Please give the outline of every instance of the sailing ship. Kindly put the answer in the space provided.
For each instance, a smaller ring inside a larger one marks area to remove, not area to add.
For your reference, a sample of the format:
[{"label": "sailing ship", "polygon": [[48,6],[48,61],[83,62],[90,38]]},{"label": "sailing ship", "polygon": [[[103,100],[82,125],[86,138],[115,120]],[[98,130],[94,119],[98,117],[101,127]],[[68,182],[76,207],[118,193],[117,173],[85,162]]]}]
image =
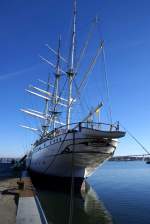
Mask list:
[{"label": "sailing ship", "polygon": [[[22,125],[23,127],[39,132],[39,138],[32,145],[32,147],[26,158],[26,165],[28,169],[39,174],[47,175],[55,177],[59,177],[68,178],[73,177],[82,179],[92,174],[98,166],[111,157],[112,157],[116,149],[118,142],[118,138],[125,137],[125,132],[119,130],[119,123],[113,124],[112,123],[108,124],[100,122],[95,122],[92,118],[94,114],[101,110],[103,103],[99,102],[97,106],[91,109],[87,115],[81,120],[75,123],[71,123],[71,115],[75,104],[77,100],[73,95],[73,82],[77,76],[75,65],[76,32],[76,18],[77,20],[76,0],[74,0],[72,30],[71,43],[67,69],[65,72],[60,65],[60,61],[65,61],[60,52],[61,38],[59,38],[58,50],[55,51],[49,47],[57,56],[56,66],[40,55],[41,59],[51,65],[55,70],[55,80],[54,85],[51,85],[49,78],[46,84],[42,79],[38,81],[45,83],[48,88],[44,89],[30,85],[26,91],[29,93],[44,99],[45,103],[44,112],[40,112],[32,109],[20,109],[25,113],[43,120],[40,130],[38,129]],[[66,77],[67,87],[67,98],[63,98],[63,90],[60,91],[60,87],[65,88],[60,85],[62,75]],[[65,113],[63,109],[64,116],[66,117],[65,122],[60,121],[61,113],[61,108],[65,108]],[[101,42],[98,52],[103,51],[103,42]],[[80,84],[80,88],[86,78],[86,74]],[[81,92],[79,87],[77,95]],[[49,91],[52,86],[53,90]],[[91,68],[94,67],[92,63]]]}]

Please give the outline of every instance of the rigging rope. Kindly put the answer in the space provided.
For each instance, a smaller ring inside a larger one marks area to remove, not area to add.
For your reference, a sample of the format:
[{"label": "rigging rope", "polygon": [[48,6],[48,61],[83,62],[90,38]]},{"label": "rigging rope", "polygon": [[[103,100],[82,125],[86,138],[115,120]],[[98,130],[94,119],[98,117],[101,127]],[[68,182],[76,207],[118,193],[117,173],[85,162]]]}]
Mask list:
[{"label": "rigging rope", "polygon": [[[74,84],[77,94],[77,96],[80,102],[80,104],[83,110],[84,106],[83,103],[82,103],[80,95],[76,81],[74,79]],[[85,98],[84,100],[84,104],[85,103],[87,108],[88,108],[89,111],[90,109],[90,108]]]},{"label": "rigging rope", "polygon": [[108,106],[109,110],[110,121],[112,125],[112,113],[110,101],[110,94],[108,82],[108,77],[106,67],[106,60],[105,55],[104,46],[103,44],[102,53],[103,60],[104,66],[104,72],[106,85],[107,93]]},{"label": "rigging rope", "polygon": [[93,20],[91,26],[87,35],[87,37],[82,49],[81,50],[77,64],[75,71],[76,69],[76,73],[79,68],[81,64],[81,62],[83,58],[85,55],[87,49],[89,45],[90,40],[92,37],[93,32],[97,24],[97,21],[99,20],[95,19],[94,22]]},{"label": "rigging rope", "polygon": [[130,137],[134,139],[137,144],[147,153],[145,154],[150,154],[150,153],[138,139],[127,129],[121,124],[120,124],[129,135]]},{"label": "rigging rope", "polygon": [[[87,79],[90,73],[94,67],[100,54],[103,47],[103,42],[100,42],[100,44],[98,48],[95,56],[91,62],[88,69],[86,73],[84,74],[83,79],[80,84],[78,88],[77,86],[78,89],[76,98],[77,96],[78,98],[81,93],[81,87],[83,92],[83,88],[85,88],[86,84],[85,82]],[[71,104],[70,106],[72,106],[73,102],[73,100]]]},{"label": "rigging rope", "polygon": [[87,80],[88,76],[93,69],[95,65],[100,54],[103,47],[103,42],[100,42],[100,44],[98,48],[97,49],[96,55],[95,56],[91,62],[88,69],[86,73],[84,74],[83,79],[80,84],[78,88],[78,89],[80,92],[82,87],[82,89],[85,88],[86,83],[84,82]]}]

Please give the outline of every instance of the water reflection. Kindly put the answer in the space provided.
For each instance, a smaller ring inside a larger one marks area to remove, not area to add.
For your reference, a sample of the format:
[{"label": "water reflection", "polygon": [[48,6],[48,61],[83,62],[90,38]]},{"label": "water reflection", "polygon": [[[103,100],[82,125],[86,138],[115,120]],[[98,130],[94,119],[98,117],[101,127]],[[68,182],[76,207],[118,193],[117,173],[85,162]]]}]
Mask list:
[{"label": "water reflection", "polygon": [[83,190],[81,190],[82,197],[84,198],[84,211],[87,215],[89,219],[89,223],[95,224],[99,223],[104,224],[113,224],[111,215],[105,207],[102,201],[102,200],[99,199],[96,193],[92,187],[86,182],[85,183],[85,189]]},{"label": "water reflection", "polygon": [[[81,189],[81,193],[77,192],[74,194],[73,201],[73,224],[79,223],[84,224],[84,223],[88,224],[112,224],[112,218],[108,211],[106,209],[103,203],[98,197],[96,193],[90,185],[86,182],[84,182]],[[54,182],[52,188],[48,185],[45,186],[45,184],[39,185],[36,182],[35,186],[38,192],[41,203],[44,210],[49,223],[54,224],[65,224],[69,223],[70,193],[67,189],[67,191],[63,188],[62,187],[57,185],[55,189],[54,184]]]}]

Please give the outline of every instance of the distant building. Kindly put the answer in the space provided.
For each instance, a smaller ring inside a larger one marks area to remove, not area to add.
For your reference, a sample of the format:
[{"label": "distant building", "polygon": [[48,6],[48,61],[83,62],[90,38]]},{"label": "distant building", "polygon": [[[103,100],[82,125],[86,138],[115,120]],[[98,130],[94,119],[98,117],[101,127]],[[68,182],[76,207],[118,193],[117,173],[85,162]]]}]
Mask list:
[{"label": "distant building", "polygon": [[142,160],[145,158],[142,156],[116,156],[112,157],[109,161],[133,161]]},{"label": "distant building", "polygon": [[8,157],[10,158],[3,157],[5,158],[0,158],[0,163],[11,163],[13,159],[14,160],[17,161],[21,158],[14,158],[10,157],[12,158]]}]

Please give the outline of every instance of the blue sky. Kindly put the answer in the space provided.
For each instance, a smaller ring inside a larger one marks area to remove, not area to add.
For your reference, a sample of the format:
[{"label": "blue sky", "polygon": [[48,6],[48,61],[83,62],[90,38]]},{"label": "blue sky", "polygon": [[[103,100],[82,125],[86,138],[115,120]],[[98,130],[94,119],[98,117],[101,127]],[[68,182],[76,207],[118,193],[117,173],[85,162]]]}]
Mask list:
[{"label": "blue sky", "polygon": [[[47,55],[44,43],[49,43],[52,47],[56,48],[59,34],[61,34],[64,46],[67,46],[69,39],[69,32],[71,13],[71,0],[43,0],[32,0],[28,1],[22,0],[0,0],[0,26],[1,30],[0,39],[0,100],[1,104],[0,129],[1,138],[0,147],[0,156],[18,156],[23,155],[27,148],[34,138],[32,134],[20,128],[19,124],[25,121],[29,122],[29,119],[22,115],[19,109],[29,104],[29,99],[24,90],[30,83],[34,83],[37,78],[46,79],[49,71],[49,67],[41,63],[38,54]],[[100,17],[100,28],[105,44],[108,77],[109,81],[110,92],[113,120],[119,120],[128,129],[150,150],[149,136],[150,130],[150,104],[149,100],[150,96],[149,88],[150,78],[150,32],[149,28],[150,20],[150,14],[149,12],[150,4],[149,0],[124,1],[116,0],[111,1],[97,0],[92,0],[80,1],[76,4],[78,5],[78,17],[77,28],[81,37],[78,36],[78,42],[83,41],[85,28],[97,13]],[[127,135],[125,138],[120,140],[120,144],[116,154],[139,154],[143,153],[142,149]],[[33,99],[33,104],[36,104]]]}]

